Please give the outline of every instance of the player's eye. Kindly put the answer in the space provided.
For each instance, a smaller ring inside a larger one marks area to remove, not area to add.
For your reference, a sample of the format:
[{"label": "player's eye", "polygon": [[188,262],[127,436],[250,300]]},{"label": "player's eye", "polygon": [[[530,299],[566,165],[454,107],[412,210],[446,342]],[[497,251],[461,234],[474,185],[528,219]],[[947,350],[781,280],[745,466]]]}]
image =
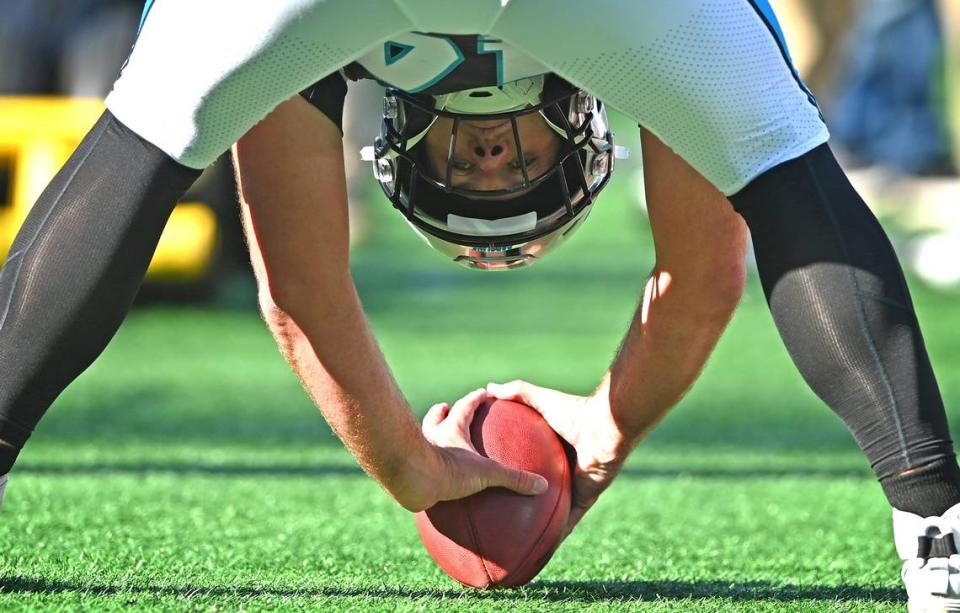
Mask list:
[{"label": "player's eye", "polygon": [[[512,169],[517,171],[521,171],[523,165],[519,157],[509,164]],[[533,157],[523,157],[528,170],[537,162],[537,158]]]}]

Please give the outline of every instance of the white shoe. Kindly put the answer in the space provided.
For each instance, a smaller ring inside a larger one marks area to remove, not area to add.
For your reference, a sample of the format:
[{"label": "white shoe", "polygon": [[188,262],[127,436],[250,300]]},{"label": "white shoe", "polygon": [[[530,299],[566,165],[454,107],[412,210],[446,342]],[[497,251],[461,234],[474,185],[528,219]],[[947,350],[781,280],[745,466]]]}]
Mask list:
[{"label": "white shoe", "polygon": [[960,612],[960,521],[960,504],[956,504],[939,517],[924,517],[893,509],[893,531],[897,551],[903,562],[901,574],[908,596],[908,613],[923,613]]}]

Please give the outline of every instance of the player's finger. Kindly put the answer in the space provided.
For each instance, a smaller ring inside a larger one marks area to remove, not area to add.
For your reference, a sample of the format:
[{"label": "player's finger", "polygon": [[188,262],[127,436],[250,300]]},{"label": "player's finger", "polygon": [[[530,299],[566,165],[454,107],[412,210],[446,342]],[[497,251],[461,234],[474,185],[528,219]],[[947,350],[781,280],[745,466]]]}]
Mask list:
[{"label": "player's finger", "polygon": [[486,463],[488,473],[484,481],[485,487],[503,487],[523,495],[539,495],[545,493],[548,488],[548,483],[545,478],[534,473],[512,469],[491,460]]},{"label": "player's finger", "polygon": [[472,421],[474,415],[477,409],[489,396],[485,389],[480,388],[471,392],[456,402],[449,412],[449,417],[462,428],[467,429]]},{"label": "player's finger", "polygon": [[521,380],[516,380],[503,384],[489,383],[486,389],[491,396],[501,399],[518,401],[529,406],[540,413],[551,427],[555,431],[570,444],[576,445],[578,430],[576,420],[578,416],[572,409],[576,404],[577,397],[548,388],[537,386]]},{"label": "player's finger", "polygon": [[497,398],[518,401],[528,405],[541,412],[546,411],[553,407],[568,405],[575,397],[569,394],[548,388],[538,386],[522,380],[516,380],[503,384],[489,383],[486,388],[489,394]]},{"label": "player's finger", "polygon": [[439,403],[432,406],[425,415],[423,419],[423,428],[425,429],[437,426],[447,417],[450,407],[447,403]]},{"label": "player's finger", "polygon": [[485,387],[489,393],[497,398],[522,402],[531,406],[538,400],[540,388],[522,380],[515,380],[502,384],[490,383]]}]

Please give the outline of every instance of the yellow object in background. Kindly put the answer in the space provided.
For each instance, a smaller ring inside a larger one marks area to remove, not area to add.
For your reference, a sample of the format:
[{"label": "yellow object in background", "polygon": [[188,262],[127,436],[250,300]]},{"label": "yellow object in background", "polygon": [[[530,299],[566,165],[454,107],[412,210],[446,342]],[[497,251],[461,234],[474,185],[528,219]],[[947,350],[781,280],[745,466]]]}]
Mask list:
[{"label": "yellow object in background", "polygon": [[[33,204],[105,109],[100,99],[47,98],[43,97],[0,97],[0,176],[7,180],[0,180],[0,258],[5,258],[18,231]],[[158,248],[148,270],[148,279],[178,282],[190,282],[203,278],[210,269],[217,243],[218,231],[216,216],[206,204],[195,202],[185,202],[178,204],[162,235]]]}]

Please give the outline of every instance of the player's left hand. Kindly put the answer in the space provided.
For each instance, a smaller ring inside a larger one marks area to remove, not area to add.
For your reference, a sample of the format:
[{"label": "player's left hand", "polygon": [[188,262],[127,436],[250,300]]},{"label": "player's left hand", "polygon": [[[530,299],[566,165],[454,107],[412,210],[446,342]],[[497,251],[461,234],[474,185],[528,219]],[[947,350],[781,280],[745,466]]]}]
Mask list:
[{"label": "player's left hand", "polygon": [[536,495],[544,493],[548,488],[547,480],[540,475],[507,467],[478,453],[471,440],[470,426],[477,408],[489,398],[486,390],[481,388],[468,394],[456,402],[452,407],[444,403],[434,405],[426,414],[423,421],[423,434],[432,447],[435,455],[439,460],[440,469],[435,471],[425,480],[431,489],[431,502],[427,507],[439,501],[463,498],[489,487],[504,487],[524,495]]},{"label": "player's left hand", "polygon": [[616,425],[605,397],[599,395],[589,396],[579,396],[533,385],[523,381],[516,380],[505,384],[488,384],[487,391],[493,397],[521,402],[538,411],[557,434],[573,447],[576,453],[576,465],[574,469],[571,515],[568,522],[566,534],[570,532],[619,472],[630,448],[629,441]]}]

